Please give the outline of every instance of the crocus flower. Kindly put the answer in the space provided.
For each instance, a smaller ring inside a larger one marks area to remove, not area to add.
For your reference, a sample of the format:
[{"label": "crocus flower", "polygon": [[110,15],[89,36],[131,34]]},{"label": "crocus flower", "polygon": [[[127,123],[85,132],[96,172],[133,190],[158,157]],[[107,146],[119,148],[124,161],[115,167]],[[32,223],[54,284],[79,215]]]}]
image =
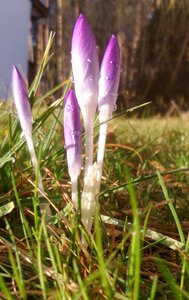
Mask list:
[{"label": "crocus flower", "polygon": [[83,118],[86,136],[85,157],[85,177],[86,177],[90,166],[92,166],[93,146],[93,126],[95,113],[97,105],[98,97],[98,91],[99,69],[99,63],[97,50],[95,38],[86,18],[82,14],[78,18],[74,28],[72,39],[71,57],[74,83],[76,95],[81,111]]},{"label": "crocus flower", "polygon": [[[18,115],[20,122],[21,127],[25,136],[28,147],[35,172],[36,176],[38,179],[38,186],[42,195],[44,194],[44,189],[41,176],[38,165],[38,163],[33,143],[32,134],[32,116],[31,107],[29,102],[27,88],[26,83],[23,77],[18,68],[14,65],[13,67],[12,74],[12,82],[13,96]],[[50,210],[47,205],[40,204],[41,211],[47,210],[46,211],[47,214],[50,215]]]},{"label": "crocus flower", "polygon": [[112,113],[115,107],[120,77],[120,50],[119,45],[115,36],[113,34],[110,39],[103,58],[101,67],[100,72],[99,86],[98,107],[100,114],[100,122],[103,122],[112,117]]},{"label": "crocus flower", "polygon": [[98,147],[97,162],[97,182],[96,193],[98,193],[100,188],[100,184],[102,172],[102,167],[103,163],[105,146],[107,131],[107,120],[112,117],[112,113],[115,107],[117,97],[120,75],[120,51],[118,43],[116,38],[113,34],[109,42],[104,55],[102,63],[100,72],[99,87],[99,95],[98,99],[99,117],[100,123],[102,123],[100,126],[100,130]]},{"label": "crocus flower", "polygon": [[22,130],[23,130],[25,136],[31,135],[32,133],[32,114],[30,105],[28,97],[28,93],[27,91],[26,84],[18,68],[14,65],[13,67],[12,74],[12,81],[13,95],[15,104],[18,114]]},{"label": "crocus flower", "polygon": [[68,169],[71,180],[72,186],[72,200],[77,206],[77,180],[79,175],[81,171],[82,161],[82,129],[80,119],[80,111],[76,96],[73,90],[69,90],[65,96],[64,113],[64,134],[65,144],[67,156]]}]

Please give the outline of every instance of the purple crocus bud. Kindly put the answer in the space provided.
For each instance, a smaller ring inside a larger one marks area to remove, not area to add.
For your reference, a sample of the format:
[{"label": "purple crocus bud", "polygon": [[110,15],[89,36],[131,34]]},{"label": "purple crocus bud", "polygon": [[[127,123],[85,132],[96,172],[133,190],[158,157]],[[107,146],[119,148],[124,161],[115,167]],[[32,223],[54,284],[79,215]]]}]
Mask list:
[{"label": "purple crocus bud", "polygon": [[71,55],[73,75],[75,87],[76,96],[83,116],[85,127],[87,121],[93,119],[93,116],[95,113],[97,105],[98,93],[99,67],[99,63],[97,50],[95,38],[93,33],[86,18],[81,13],[76,22],[73,33],[72,40]]},{"label": "purple crocus bud", "polygon": [[117,93],[119,84],[120,76],[120,50],[119,45],[115,36],[113,34],[110,39],[104,55],[102,63],[100,72],[99,87],[98,108],[99,108],[101,121],[104,121],[111,117],[116,103],[117,97]]},{"label": "purple crocus bud", "polygon": [[76,180],[80,173],[82,164],[82,129],[80,119],[80,110],[78,104],[77,99],[73,90],[69,90],[66,94],[65,98],[64,111],[64,134],[65,144],[67,155],[68,170],[71,178],[71,181]]},{"label": "purple crocus bud", "polygon": [[[12,83],[13,95],[21,126],[22,129],[25,136],[28,147],[30,153],[36,176],[38,179],[38,188],[39,188],[42,195],[43,197],[44,193],[44,189],[42,181],[42,178],[39,169],[38,162],[35,151],[32,138],[32,115],[31,108],[28,96],[26,83],[24,80],[22,75],[16,66],[14,64],[12,72]],[[51,213],[49,208],[48,205],[44,204],[40,204],[41,212],[45,211],[46,209],[46,213],[50,216]]]},{"label": "purple crocus bud", "polygon": [[32,115],[31,108],[28,97],[26,82],[25,82],[21,73],[18,68],[14,65],[12,71],[12,83],[13,95],[20,122],[23,131],[25,135],[26,136],[31,135],[32,131]]}]

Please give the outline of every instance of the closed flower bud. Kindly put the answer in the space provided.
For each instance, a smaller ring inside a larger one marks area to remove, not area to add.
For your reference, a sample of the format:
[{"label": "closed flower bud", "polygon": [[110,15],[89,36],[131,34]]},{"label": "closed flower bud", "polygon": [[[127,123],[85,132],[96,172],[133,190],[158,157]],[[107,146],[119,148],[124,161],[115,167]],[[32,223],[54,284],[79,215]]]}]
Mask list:
[{"label": "closed flower bud", "polygon": [[100,72],[99,87],[98,107],[100,112],[100,121],[102,122],[108,119],[109,118],[111,118],[113,110],[114,110],[117,98],[118,89],[120,77],[120,51],[118,43],[116,37],[112,35],[109,42],[107,47],[103,58]]},{"label": "closed flower bud", "polygon": [[32,115],[31,108],[28,97],[27,88],[26,84],[22,76],[22,75],[16,66],[14,64],[12,72],[12,83],[13,95],[15,104],[18,114],[21,126],[24,133],[27,137],[28,133],[30,136],[32,132]]},{"label": "closed flower bud", "polygon": [[87,115],[90,110],[93,115],[96,110],[97,105],[98,91],[99,69],[99,63],[97,50],[95,38],[86,18],[82,14],[78,18],[74,28],[72,39],[72,45],[71,54],[73,75],[76,95],[78,100],[79,105],[85,121],[86,109],[87,111]]},{"label": "closed flower bud", "polygon": [[66,95],[65,99],[64,110],[64,134],[65,144],[67,156],[68,170],[72,181],[72,179],[76,179],[79,175],[81,170],[82,160],[82,131],[80,119],[80,111],[77,100],[75,94],[73,90],[69,90]]}]

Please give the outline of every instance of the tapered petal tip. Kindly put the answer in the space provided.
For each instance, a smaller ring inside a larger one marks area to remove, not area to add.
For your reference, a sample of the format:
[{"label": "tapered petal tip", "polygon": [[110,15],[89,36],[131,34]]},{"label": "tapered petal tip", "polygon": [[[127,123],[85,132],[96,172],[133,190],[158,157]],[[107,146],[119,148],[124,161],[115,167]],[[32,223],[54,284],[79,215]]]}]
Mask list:
[{"label": "tapered petal tip", "polygon": [[12,70],[13,72],[17,71],[18,73],[18,69],[16,65],[13,65]]},{"label": "tapered petal tip", "polygon": [[15,88],[16,90],[16,84],[18,89],[19,88],[21,91],[21,93],[23,93],[27,94],[27,86],[22,74],[19,69],[16,65],[13,65],[12,72],[12,76],[13,92]]},{"label": "tapered petal tip", "polygon": [[12,68],[12,72],[13,78],[15,76],[19,76],[20,74],[20,72],[17,66],[15,65],[14,64]]},{"label": "tapered petal tip", "polygon": [[[74,27],[72,39],[72,51],[76,52],[78,48],[81,49],[83,48],[84,52],[84,54],[87,49],[86,47],[87,45],[89,49],[95,47],[96,47],[96,43],[94,35],[87,19],[84,15],[79,15]],[[81,56],[83,52],[82,50],[81,54]]]},{"label": "tapered petal tip", "polygon": [[110,59],[112,58],[113,59],[118,63],[120,63],[120,50],[119,45],[117,39],[115,35],[112,35],[109,41],[107,48],[107,52],[106,52],[109,57],[110,54]]},{"label": "tapered petal tip", "polygon": [[71,100],[75,95],[73,90],[68,90],[66,93],[64,100],[64,109],[66,107],[67,103],[67,102],[71,101]]},{"label": "tapered petal tip", "polygon": [[75,30],[73,31],[78,30],[79,27],[86,26],[87,26],[88,28],[89,24],[86,17],[82,14],[80,14],[76,21],[74,29]]},{"label": "tapered petal tip", "polygon": [[12,70],[12,78],[13,84],[15,80],[19,75],[19,71],[16,65],[13,65]]}]

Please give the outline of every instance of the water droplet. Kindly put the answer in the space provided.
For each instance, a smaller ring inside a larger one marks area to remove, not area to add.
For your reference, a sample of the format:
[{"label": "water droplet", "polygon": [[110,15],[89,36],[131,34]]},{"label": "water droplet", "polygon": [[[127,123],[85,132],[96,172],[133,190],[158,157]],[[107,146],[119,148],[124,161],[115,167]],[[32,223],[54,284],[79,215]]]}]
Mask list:
[{"label": "water droplet", "polygon": [[93,81],[93,77],[91,76],[89,76],[88,79],[89,81]]},{"label": "water droplet", "polygon": [[110,64],[113,64],[113,61],[110,61]]},{"label": "water droplet", "polygon": [[69,104],[67,104],[66,106],[66,110],[69,114],[70,111],[72,111],[71,105]]},{"label": "water droplet", "polygon": [[73,131],[75,130],[71,131],[71,134],[75,136],[79,136],[80,135],[80,131]]},{"label": "water droplet", "polygon": [[88,58],[87,61],[89,63],[91,63],[91,59]]},{"label": "water droplet", "polygon": [[119,94],[115,93],[111,93],[110,96],[118,98],[117,97],[117,95]]},{"label": "water droplet", "polygon": [[114,111],[118,110],[117,109],[117,105],[115,103],[113,110]]},{"label": "water droplet", "polygon": [[105,76],[106,81],[107,80],[111,80],[111,77],[109,76]]}]

